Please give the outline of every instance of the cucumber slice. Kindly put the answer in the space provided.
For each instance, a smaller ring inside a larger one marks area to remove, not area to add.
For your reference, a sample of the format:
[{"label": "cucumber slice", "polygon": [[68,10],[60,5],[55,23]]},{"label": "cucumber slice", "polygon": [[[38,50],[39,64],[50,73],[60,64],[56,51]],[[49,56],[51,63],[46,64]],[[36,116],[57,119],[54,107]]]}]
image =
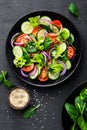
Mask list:
[{"label": "cucumber slice", "polygon": [[22,23],[21,27],[21,31],[26,34],[30,34],[32,32],[33,28],[32,24],[30,22],[26,21]]},{"label": "cucumber slice", "polygon": [[59,28],[58,30],[57,26],[53,25],[53,27],[52,31],[56,33],[60,32],[59,31]]},{"label": "cucumber slice", "polygon": [[47,34],[47,31],[45,29],[41,29],[43,30],[38,31],[37,36],[38,42],[39,40],[42,44],[44,42],[45,38],[45,34]]},{"label": "cucumber slice", "polygon": [[69,38],[68,41],[71,45],[72,45],[75,40],[74,37],[75,36],[71,33]]},{"label": "cucumber slice", "polygon": [[67,48],[66,43],[62,42],[64,43],[60,43],[59,45],[61,53],[62,54],[66,49]]},{"label": "cucumber slice", "polygon": [[66,64],[66,67],[68,71],[71,67],[71,61],[69,60],[67,60],[65,64]]},{"label": "cucumber slice", "polygon": [[43,19],[47,20],[51,22],[52,21],[50,17],[46,16],[42,16],[41,19]]},{"label": "cucumber slice", "polygon": [[32,79],[34,79],[38,76],[39,72],[38,69],[35,74],[29,77]]},{"label": "cucumber slice", "polygon": [[69,37],[70,36],[70,32],[67,28],[63,28],[60,32],[59,34],[63,39],[67,40]]},{"label": "cucumber slice", "polygon": [[23,52],[21,47],[19,46],[15,46],[13,49],[13,54],[15,57],[19,57],[23,56]]},{"label": "cucumber slice", "polygon": [[51,72],[48,72],[48,75],[51,80],[55,80],[59,77],[59,73],[52,74]]}]

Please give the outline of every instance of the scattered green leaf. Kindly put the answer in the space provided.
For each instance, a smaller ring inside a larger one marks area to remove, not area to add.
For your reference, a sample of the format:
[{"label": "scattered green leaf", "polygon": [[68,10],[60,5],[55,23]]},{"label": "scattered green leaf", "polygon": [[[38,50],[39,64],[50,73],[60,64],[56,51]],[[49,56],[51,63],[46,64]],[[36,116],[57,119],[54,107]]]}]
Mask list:
[{"label": "scattered green leaf", "polygon": [[78,9],[74,3],[70,3],[68,8],[70,12],[71,13],[75,16],[78,17],[79,20],[80,18]]},{"label": "scattered green leaf", "polygon": [[36,111],[40,106],[41,105],[38,105],[34,107],[31,107],[22,113],[22,116],[27,119],[28,118],[33,117],[31,116],[35,115]]}]

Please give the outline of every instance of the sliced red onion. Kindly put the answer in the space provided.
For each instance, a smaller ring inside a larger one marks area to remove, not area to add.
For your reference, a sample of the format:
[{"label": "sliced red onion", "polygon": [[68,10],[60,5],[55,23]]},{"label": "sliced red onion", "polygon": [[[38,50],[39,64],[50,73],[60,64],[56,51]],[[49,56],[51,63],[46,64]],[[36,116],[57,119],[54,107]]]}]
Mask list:
[{"label": "sliced red onion", "polygon": [[13,43],[17,46],[23,46],[25,44],[22,42],[17,42],[19,43],[15,42]]},{"label": "sliced red onion", "polygon": [[26,38],[31,41],[32,39],[29,35],[25,35],[24,38]]},{"label": "sliced red onion", "polygon": [[64,62],[60,60],[57,61],[64,66],[64,70],[60,73],[60,77],[61,76],[65,75],[66,71],[66,66]]},{"label": "sliced red onion", "polygon": [[47,61],[47,57],[45,53],[44,54],[44,50],[42,53],[45,58],[45,65]]},{"label": "sliced red onion", "polygon": [[11,46],[14,47],[14,38],[20,34],[21,33],[17,33],[13,35],[11,39]]},{"label": "sliced red onion", "polygon": [[50,21],[50,20],[43,18],[42,17],[39,21],[39,23],[47,23],[47,25],[49,25],[52,30],[53,28],[53,27]]},{"label": "sliced red onion", "polygon": [[49,51],[49,55],[51,58],[51,53],[54,49],[55,51],[55,47],[54,47],[50,49]]},{"label": "sliced red onion", "polygon": [[45,53],[44,54],[48,59],[50,59],[50,57],[48,53],[44,51],[41,53]]},{"label": "sliced red onion", "polygon": [[29,77],[30,76],[36,75],[35,74],[38,70],[37,65],[36,67],[35,65],[34,70],[33,70],[29,73]]},{"label": "sliced red onion", "polygon": [[28,77],[29,76],[29,72],[28,74],[25,74],[23,70],[22,71],[22,67],[20,70],[20,74],[24,77]]}]

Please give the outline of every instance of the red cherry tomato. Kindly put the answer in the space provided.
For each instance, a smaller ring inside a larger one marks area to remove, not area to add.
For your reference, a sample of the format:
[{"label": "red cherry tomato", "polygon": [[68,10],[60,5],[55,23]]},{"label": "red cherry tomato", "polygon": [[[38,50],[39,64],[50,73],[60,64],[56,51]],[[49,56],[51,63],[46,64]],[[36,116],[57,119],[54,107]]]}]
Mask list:
[{"label": "red cherry tomato", "polygon": [[47,67],[44,67],[41,72],[41,73],[38,77],[38,79],[42,82],[49,80],[48,79],[48,71]]},{"label": "red cherry tomato", "polygon": [[67,55],[68,59],[72,59],[74,57],[75,51],[73,48],[74,47],[68,46],[68,48]]},{"label": "red cherry tomato", "polygon": [[57,34],[55,33],[48,33],[48,37],[49,36],[51,40],[55,40],[57,38]]},{"label": "red cherry tomato", "polygon": [[36,35],[38,31],[42,29],[42,27],[38,26],[34,28],[32,32],[35,36]]},{"label": "red cherry tomato", "polygon": [[30,37],[26,34],[21,34],[17,37],[16,41],[17,43],[21,43],[21,42],[25,44],[26,43],[30,40],[29,39],[28,37]]},{"label": "red cherry tomato", "polygon": [[30,65],[22,68],[22,70],[25,72],[29,72],[33,70],[34,68],[34,63],[33,63]]},{"label": "red cherry tomato", "polygon": [[62,24],[60,20],[54,20],[53,19],[52,24],[56,26],[60,29],[62,26]]}]

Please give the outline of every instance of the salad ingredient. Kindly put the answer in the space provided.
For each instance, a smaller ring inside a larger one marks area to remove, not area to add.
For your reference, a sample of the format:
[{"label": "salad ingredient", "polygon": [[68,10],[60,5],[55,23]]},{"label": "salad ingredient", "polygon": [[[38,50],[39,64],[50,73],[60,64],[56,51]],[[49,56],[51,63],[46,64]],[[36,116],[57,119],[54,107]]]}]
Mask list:
[{"label": "salad ingredient", "polygon": [[21,67],[20,72],[20,74],[24,77],[29,77],[29,72],[27,75],[22,69]]},{"label": "salad ingredient", "polygon": [[66,62],[65,62],[67,70],[69,70],[71,67],[71,61],[70,60],[66,60]]},{"label": "salad ingredient", "polygon": [[21,47],[19,46],[15,46],[13,49],[13,54],[15,57],[19,57],[23,56],[23,52]]},{"label": "salad ingredient", "polygon": [[[72,65],[72,61],[75,55],[75,50],[74,43],[75,39],[73,34],[72,33],[68,28],[64,27],[62,22],[58,19],[52,19],[48,16],[36,16],[28,18],[28,21],[24,21],[21,25],[21,32],[17,35],[14,37],[12,49],[13,49],[14,60],[13,61],[14,65],[18,68],[20,68],[20,72],[22,76],[26,77],[29,76],[29,78],[33,79],[37,78],[40,82],[46,81],[49,79],[55,80],[64,75],[65,75],[68,70],[71,69]],[[46,75],[44,74],[44,70],[47,69]]]},{"label": "salad ingredient", "polygon": [[32,25],[29,21],[26,21],[22,23],[21,28],[22,32],[26,34],[30,34],[33,30],[33,26]]},{"label": "salad ingredient", "polygon": [[70,3],[68,8],[70,12],[71,13],[77,17],[78,17],[79,20],[80,18],[78,9],[74,3]]},{"label": "salad ingredient", "polygon": [[80,130],[86,130],[87,128],[87,117],[86,119],[87,115],[86,116],[87,108],[86,110],[87,106],[87,98],[83,98],[83,97],[87,97],[87,88],[86,87],[84,88],[79,92],[78,96],[76,96],[74,100],[74,104],[71,104],[66,102],[65,104],[65,108],[67,112],[68,113],[70,118],[73,120],[73,124],[72,129],[73,130],[73,128],[78,127],[79,127]]},{"label": "salad ingredient", "polygon": [[29,105],[30,101],[30,96],[28,92],[25,88],[16,87],[12,89],[9,91],[9,96],[8,97],[9,101],[9,105],[14,109],[17,110],[21,110],[25,108]]},{"label": "salad ingredient", "polygon": [[72,59],[74,56],[75,52],[73,48],[74,47],[68,46],[68,50],[67,53],[68,59]]},{"label": "salad ingredient", "polygon": [[48,80],[48,71],[47,67],[44,67],[41,72],[39,76],[38,77],[39,80],[43,82]]},{"label": "salad ingredient", "polygon": [[20,57],[16,57],[13,62],[14,62],[15,65],[18,69],[18,67],[21,68],[26,64],[26,59],[22,56]]},{"label": "salad ingredient", "polygon": [[34,68],[34,63],[32,63],[32,64],[28,66],[22,67],[22,70],[25,72],[29,72],[33,70]]},{"label": "salad ingredient", "polygon": [[27,19],[30,21],[31,25],[32,23],[33,28],[39,25],[39,22],[40,16],[34,16],[36,17],[31,17]]},{"label": "salad ingredient", "polygon": [[18,37],[16,37],[15,45],[19,45],[20,46],[25,44],[32,39],[30,38],[32,37],[30,37],[26,34],[23,33],[23,34],[18,35]]},{"label": "salad ingredient", "polygon": [[62,28],[62,24],[60,20],[54,20],[53,19],[52,24],[56,26],[60,29]]},{"label": "salad ingredient", "polygon": [[22,116],[27,119],[28,118],[32,117],[36,112],[36,110],[41,106],[39,104],[36,106],[31,107],[22,113]]}]

